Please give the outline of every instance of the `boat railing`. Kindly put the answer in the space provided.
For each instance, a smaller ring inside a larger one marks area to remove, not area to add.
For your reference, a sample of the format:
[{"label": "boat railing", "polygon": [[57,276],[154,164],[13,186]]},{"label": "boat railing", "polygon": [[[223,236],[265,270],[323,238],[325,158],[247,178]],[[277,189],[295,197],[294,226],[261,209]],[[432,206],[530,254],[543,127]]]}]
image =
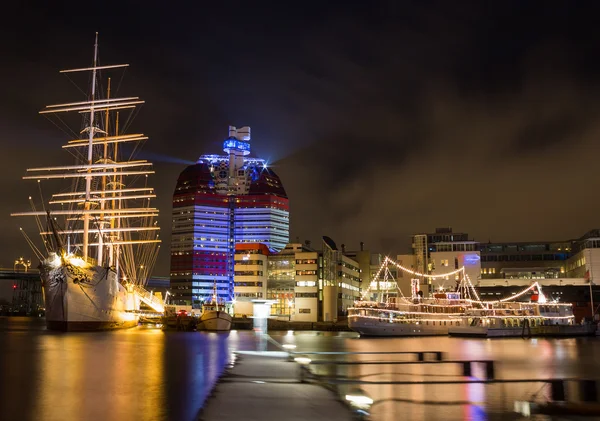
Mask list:
[{"label": "boat railing", "polygon": [[136,295],[138,295],[143,302],[155,310],[159,312],[164,312],[164,303],[162,299],[155,295],[150,292],[140,285],[134,284],[133,286],[133,290]]}]

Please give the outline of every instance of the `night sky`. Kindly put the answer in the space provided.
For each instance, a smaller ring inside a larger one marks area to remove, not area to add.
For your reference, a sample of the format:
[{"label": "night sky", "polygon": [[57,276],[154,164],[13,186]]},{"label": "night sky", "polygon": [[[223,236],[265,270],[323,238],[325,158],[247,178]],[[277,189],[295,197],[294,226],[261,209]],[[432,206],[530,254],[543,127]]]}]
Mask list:
[{"label": "night sky", "polygon": [[34,259],[18,228],[22,225],[32,238],[39,239],[34,222],[10,217],[11,212],[29,210],[27,196],[37,194],[36,182],[20,180],[28,167],[71,163],[70,156],[59,147],[69,138],[38,113],[47,104],[86,100],[58,70],[91,65],[94,31],[100,31],[100,64],[130,63],[118,94],[146,99],[129,132],[145,132],[150,138],[141,157],[157,162],[152,182],[157,188],[163,244],[155,275],[168,275],[171,199],[178,174],[202,154],[219,153],[229,125],[251,125],[253,155],[268,159],[283,181],[291,206],[291,239],[310,240],[317,245],[324,234],[354,250],[362,240],[373,251],[398,254],[408,251],[410,234],[450,226],[480,241],[568,240],[600,226],[598,218],[600,179],[597,161],[600,147],[600,3],[580,1],[389,1],[251,2],[50,2],[3,5],[0,45],[0,137],[3,147],[0,186],[1,265],[8,268],[19,255]]}]

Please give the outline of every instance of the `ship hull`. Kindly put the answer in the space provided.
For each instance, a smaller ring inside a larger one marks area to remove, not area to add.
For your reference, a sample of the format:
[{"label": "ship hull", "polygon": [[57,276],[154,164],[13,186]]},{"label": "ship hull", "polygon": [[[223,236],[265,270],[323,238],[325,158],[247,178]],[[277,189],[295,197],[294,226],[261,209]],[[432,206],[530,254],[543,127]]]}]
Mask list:
[{"label": "ship hull", "polygon": [[595,325],[547,325],[545,326],[537,326],[529,328],[515,327],[511,328],[507,327],[503,328],[499,328],[480,326],[471,326],[453,327],[449,329],[449,336],[464,336],[492,338],[497,337],[564,337],[587,336],[591,336],[595,334]]},{"label": "ship hull", "polygon": [[133,292],[128,292],[126,288],[118,282],[116,272],[110,268],[95,266],[80,268],[64,262],[57,264],[57,257],[52,257],[43,262],[40,269],[46,309],[46,322],[48,330],[71,331],[88,331],[107,330],[132,327],[137,325],[138,317],[135,311],[139,309],[139,301]]},{"label": "ship hull", "polygon": [[138,322],[136,321],[129,321],[91,322],[80,322],[58,321],[47,321],[46,324],[48,330],[61,331],[101,331],[126,328],[131,328],[137,326]]},{"label": "ship hull", "polygon": [[224,311],[209,310],[203,312],[200,319],[203,326],[204,330],[209,331],[227,331],[231,330],[232,318],[228,313]]},{"label": "ship hull", "polygon": [[386,319],[380,320],[374,319],[370,317],[350,316],[348,319],[348,327],[363,336],[392,337],[407,336],[424,336],[447,335],[450,327],[450,322],[448,321],[447,325],[437,322],[436,325],[430,324],[425,324],[425,321],[417,323],[396,323],[390,322]]}]

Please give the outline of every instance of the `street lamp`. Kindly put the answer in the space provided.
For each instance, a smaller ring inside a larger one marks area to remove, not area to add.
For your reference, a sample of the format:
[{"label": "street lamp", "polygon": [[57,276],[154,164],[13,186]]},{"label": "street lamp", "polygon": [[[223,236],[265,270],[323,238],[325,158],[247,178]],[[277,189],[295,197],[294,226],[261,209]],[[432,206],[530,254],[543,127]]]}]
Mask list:
[{"label": "street lamp", "polygon": [[25,261],[23,257],[18,258],[20,259],[15,260],[14,264],[13,269],[16,273],[17,269],[17,266],[20,266],[24,267],[26,273],[28,270],[28,269],[31,265],[31,261],[29,260]]}]

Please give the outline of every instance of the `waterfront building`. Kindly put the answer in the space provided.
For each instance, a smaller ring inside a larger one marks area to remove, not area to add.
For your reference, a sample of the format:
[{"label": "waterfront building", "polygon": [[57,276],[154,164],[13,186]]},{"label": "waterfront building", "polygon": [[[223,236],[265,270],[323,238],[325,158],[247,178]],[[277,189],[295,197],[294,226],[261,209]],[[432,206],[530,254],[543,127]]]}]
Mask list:
[{"label": "waterfront building", "polygon": [[600,229],[591,230],[579,238],[559,241],[533,241],[523,242],[481,243],[470,239],[466,233],[453,233],[452,228],[439,228],[432,234],[417,234],[412,237],[413,254],[398,255],[398,260],[406,263],[406,267],[421,273],[434,274],[446,273],[463,266],[474,285],[482,280],[501,279],[509,280],[516,279],[541,279],[584,278],[588,280],[600,279]]},{"label": "waterfront building", "polygon": [[313,322],[319,320],[319,273],[323,273],[319,268],[319,263],[322,263],[322,256],[317,252],[307,248],[296,252],[294,256],[295,262],[295,272],[294,301],[289,303],[291,311],[294,302],[295,308],[294,321],[300,321]]},{"label": "waterfront building", "polygon": [[347,315],[347,309],[353,306],[355,300],[359,299],[361,288],[359,262],[344,254],[344,250],[338,250],[337,246],[331,238],[324,236],[322,256],[323,264],[323,286],[322,290],[323,304],[323,321],[328,322],[336,322],[339,318]]},{"label": "waterfront building", "polygon": [[567,261],[571,256],[571,241],[535,241],[533,242],[516,242],[494,243],[490,242],[480,244],[481,262],[481,279],[541,279],[565,277],[567,269]]},{"label": "waterfront building", "polygon": [[267,294],[267,273],[269,250],[267,246],[261,243],[240,243],[236,245],[234,273],[235,293],[235,302],[234,311],[236,315],[245,316],[253,315],[253,305],[252,300],[263,299]]},{"label": "waterfront building", "polygon": [[21,315],[36,314],[44,311],[44,305],[41,281],[38,269],[31,269],[30,265],[23,268],[16,264],[13,269],[0,269],[0,315],[15,314]]},{"label": "waterfront building", "polygon": [[270,316],[277,319],[301,322],[334,321],[346,315],[346,310],[359,298],[361,285],[359,263],[351,257],[338,250],[333,240],[329,239],[322,251],[314,250],[309,244],[291,243],[278,253],[273,253],[262,244],[240,244],[236,245],[235,268],[235,302],[234,311],[237,316],[249,316],[253,314],[252,299],[266,299],[272,302]]},{"label": "waterfront building", "polygon": [[[347,251],[344,244],[341,245],[343,255],[355,261],[358,265],[360,292],[360,299],[366,299],[370,297],[380,296],[379,292],[392,291],[396,292],[397,286],[397,282],[401,282],[401,274],[397,268],[391,266],[385,271],[380,270],[382,264],[386,256],[380,253],[375,253],[364,249],[364,243],[360,241],[360,249],[357,251]],[[413,257],[411,254],[410,264],[413,265]],[[363,297],[367,290],[369,295]]]},{"label": "waterfront building", "polygon": [[280,253],[269,256],[268,266],[267,299],[274,301],[271,307],[271,316],[281,319],[295,321],[316,322],[319,318],[319,267],[321,260],[319,253],[311,248],[309,244],[289,243]]},{"label": "waterfront building", "polygon": [[579,238],[567,240],[546,242],[540,241],[535,242],[491,243],[492,242],[480,244],[481,260],[481,279],[549,279],[582,278],[597,284],[600,279],[600,230],[595,229],[589,231]]},{"label": "waterfront building", "polygon": [[[199,308],[202,302],[211,298],[215,285],[219,300],[233,303],[235,296],[234,274],[236,262],[236,245],[241,243],[264,244],[270,252],[277,252],[283,249],[289,240],[289,202],[281,180],[265,160],[250,156],[250,128],[229,126],[229,137],[223,141],[223,150],[227,155],[202,155],[195,164],[183,170],[178,179],[173,198],[173,225],[171,243],[171,288],[175,302]],[[259,293],[259,291],[248,292],[244,288],[244,294]]]},{"label": "waterfront building", "polygon": [[[454,233],[451,228],[437,228],[434,233],[428,233],[414,234],[411,239],[412,254],[397,255],[397,262],[406,268],[418,273],[437,275],[451,272],[461,267],[465,266],[465,272],[474,283],[480,278],[481,268],[479,243],[469,239],[468,233]],[[460,275],[453,275],[433,281],[429,278],[413,276],[401,270],[398,273],[399,285],[404,294],[411,293],[411,279],[418,279],[419,289],[424,295],[429,295],[438,290],[453,289],[460,280]]]},{"label": "waterfront building", "polygon": [[600,229],[594,229],[589,231],[579,238],[571,241],[571,245],[569,250],[570,254],[566,267],[567,276],[572,277],[581,277],[593,283],[600,283]]}]

